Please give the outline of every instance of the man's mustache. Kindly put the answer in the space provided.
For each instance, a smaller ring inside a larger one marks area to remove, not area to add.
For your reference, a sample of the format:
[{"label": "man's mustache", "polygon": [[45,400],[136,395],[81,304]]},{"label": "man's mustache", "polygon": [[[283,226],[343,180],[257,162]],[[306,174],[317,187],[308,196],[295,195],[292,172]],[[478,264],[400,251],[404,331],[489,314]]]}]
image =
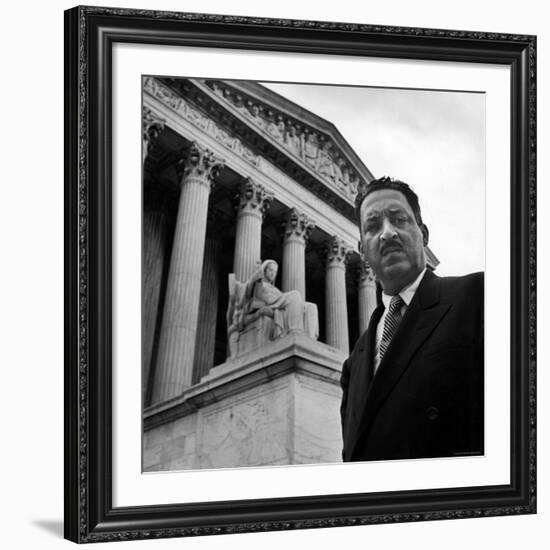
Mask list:
[{"label": "man's mustache", "polygon": [[397,251],[401,251],[403,250],[403,246],[398,243],[393,242],[393,243],[386,244],[381,247],[380,251],[383,256],[387,253]]}]

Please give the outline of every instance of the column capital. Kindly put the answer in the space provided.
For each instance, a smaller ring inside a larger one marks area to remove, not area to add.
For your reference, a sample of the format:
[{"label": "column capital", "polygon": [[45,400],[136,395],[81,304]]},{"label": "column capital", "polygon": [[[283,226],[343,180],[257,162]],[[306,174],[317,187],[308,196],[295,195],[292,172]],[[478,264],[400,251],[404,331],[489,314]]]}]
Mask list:
[{"label": "column capital", "polygon": [[338,267],[345,268],[351,250],[341,238],[334,236],[328,240],[325,245],[325,251],[327,264],[327,268],[334,267]]},{"label": "column capital", "polygon": [[312,230],[315,226],[312,220],[306,215],[295,208],[291,208],[285,213],[283,227],[283,238],[284,242],[294,241],[304,244],[306,243]]},{"label": "column capital", "polygon": [[189,146],[180,151],[178,159],[176,163],[176,169],[181,179],[181,186],[187,179],[193,179],[198,180],[207,185],[210,186],[213,180],[224,166],[224,160],[218,157],[211,151],[201,146],[197,142],[192,142]]},{"label": "column capital", "polygon": [[357,265],[357,277],[359,283],[370,283],[375,281],[374,274],[371,267],[365,259],[361,257]]},{"label": "column capital", "polygon": [[248,214],[252,214],[258,216],[261,220],[273,199],[273,194],[264,189],[266,188],[247,177],[242,179],[239,188],[239,192],[236,196],[236,205],[237,215]]},{"label": "column capital", "polygon": [[144,106],[142,112],[143,138],[144,144],[147,149],[150,149],[158,137],[165,127],[165,120],[159,117],[148,108]]}]

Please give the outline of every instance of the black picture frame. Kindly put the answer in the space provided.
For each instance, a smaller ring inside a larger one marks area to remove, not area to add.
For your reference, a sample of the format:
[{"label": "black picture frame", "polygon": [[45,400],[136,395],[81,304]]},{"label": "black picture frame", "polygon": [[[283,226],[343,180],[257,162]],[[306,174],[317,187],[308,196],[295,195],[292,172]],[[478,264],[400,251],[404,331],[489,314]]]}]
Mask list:
[{"label": "black picture frame", "polygon": [[[76,543],[214,534],[536,513],[536,36],[257,18],[77,6],[65,13],[65,537]],[[510,484],[503,485],[212,502],[114,508],[112,496],[112,302],[111,89],[112,47],[116,42],[291,52],[496,64],[511,67],[511,125],[510,148],[511,208],[510,257],[511,265],[510,388]]]}]

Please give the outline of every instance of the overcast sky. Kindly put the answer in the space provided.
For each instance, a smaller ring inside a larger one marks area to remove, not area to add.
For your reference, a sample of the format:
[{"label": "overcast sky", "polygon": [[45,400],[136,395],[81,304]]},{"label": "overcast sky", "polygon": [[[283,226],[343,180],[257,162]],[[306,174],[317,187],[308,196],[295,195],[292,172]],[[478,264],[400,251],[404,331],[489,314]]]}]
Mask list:
[{"label": "overcast sky", "polygon": [[388,176],[407,181],[419,196],[423,219],[430,231],[430,247],[441,262],[436,271],[439,275],[459,275],[485,269],[485,95],[477,93],[306,85],[261,83],[283,96],[333,123],[375,177]]}]

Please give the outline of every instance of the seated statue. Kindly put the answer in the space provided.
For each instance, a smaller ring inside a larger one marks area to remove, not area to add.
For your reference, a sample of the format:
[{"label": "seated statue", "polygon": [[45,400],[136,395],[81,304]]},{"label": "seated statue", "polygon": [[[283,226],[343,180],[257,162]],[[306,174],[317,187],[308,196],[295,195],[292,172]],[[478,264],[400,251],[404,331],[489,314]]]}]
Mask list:
[{"label": "seated statue", "polygon": [[[229,304],[227,313],[229,354],[231,358],[271,340],[275,340],[291,332],[306,332],[311,338],[318,339],[318,322],[317,309],[314,304],[305,302],[299,292],[295,290],[283,292],[274,285],[278,269],[277,263],[273,260],[265,260],[245,283],[236,281],[234,274],[229,274]],[[246,335],[247,331],[253,331],[252,340]]]}]

